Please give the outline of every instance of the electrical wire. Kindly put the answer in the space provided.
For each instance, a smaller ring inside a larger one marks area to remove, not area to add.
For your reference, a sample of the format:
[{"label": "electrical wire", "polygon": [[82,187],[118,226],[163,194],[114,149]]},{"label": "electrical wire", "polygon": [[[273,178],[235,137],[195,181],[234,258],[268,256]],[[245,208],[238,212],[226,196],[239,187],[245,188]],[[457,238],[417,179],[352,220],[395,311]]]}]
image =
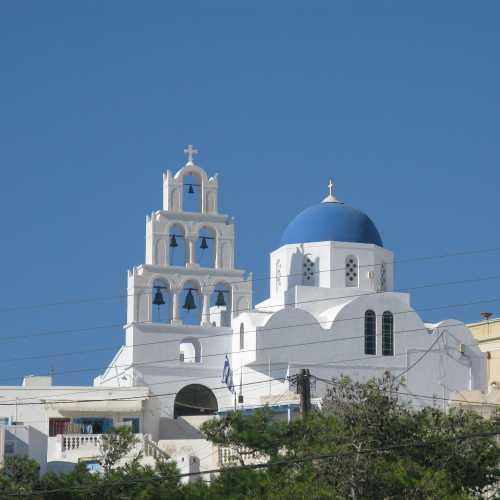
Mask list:
[{"label": "electrical wire", "polygon": [[[218,468],[185,473],[180,473],[175,476],[179,479],[208,474],[228,473],[240,470],[249,470],[264,469],[269,467],[286,466],[294,465],[306,462],[329,460],[350,456],[378,454],[400,449],[409,448],[425,448],[431,446],[439,445],[445,442],[457,442],[472,439],[477,439],[494,437],[500,434],[500,430],[490,432],[472,433],[442,438],[438,440],[420,441],[416,441],[372,448],[366,448],[357,450],[338,452],[329,454],[313,455],[285,459],[264,463],[242,465],[226,468]],[[38,496],[42,494],[50,494],[74,491],[85,490],[89,489],[88,485],[83,486],[71,486],[63,488],[58,488],[30,491],[32,492],[21,491],[7,494],[8,497],[27,497]],[[144,483],[163,480],[166,478],[159,476],[144,478],[138,478],[131,480],[114,480],[109,482],[109,484],[128,486],[128,485]]]},{"label": "electrical wire", "polygon": [[[77,299],[42,303],[27,305],[17,305],[0,308],[0,313],[43,308],[86,303],[93,302],[100,302],[110,300],[126,298],[136,294],[120,294],[115,295]],[[489,248],[477,249],[466,251],[449,252],[444,254],[440,254],[395,260],[384,263],[387,265],[434,260],[487,253],[500,251],[500,247],[491,247]],[[273,275],[261,275],[263,276],[251,278],[253,282],[261,280],[273,280],[279,276]],[[345,266],[331,269],[313,271],[316,273],[341,271],[346,269]],[[358,268],[367,267],[375,268],[383,264],[360,264]],[[286,277],[303,275],[301,273],[292,273],[280,275],[281,278]],[[330,242],[325,244],[308,244],[309,247],[316,247],[329,246]],[[238,281],[233,281],[229,284],[234,285],[247,282],[247,280],[242,280]],[[218,269],[212,268],[205,268],[209,272]]]},{"label": "electrical wire", "polygon": [[[403,293],[413,290],[470,283],[491,280],[500,279],[500,275],[494,275],[492,276],[455,281],[451,281],[438,283],[432,283],[399,289],[389,292],[382,292],[378,291],[353,294],[341,296],[333,297],[311,299],[300,301],[287,302],[264,306],[259,306],[259,308],[250,311],[246,308],[231,310],[231,313],[240,312],[262,313],[266,309],[275,309],[288,306],[295,306],[299,304],[304,304],[315,303],[333,300],[337,301],[343,299],[353,299],[357,297],[364,297],[374,295],[379,295],[382,293]],[[45,336],[75,333],[85,333],[89,331],[110,328],[123,327],[123,323],[113,323],[115,324],[100,325],[75,329],[50,330],[24,335],[18,335],[0,338],[0,339],[8,342],[0,342],[0,344],[27,338],[33,338]],[[149,320],[147,321],[134,321],[134,325],[149,324],[167,324],[169,323],[157,322]],[[222,312],[215,313],[221,316]],[[270,310],[269,314],[274,312]],[[146,293],[150,294],[150,290]]]}]

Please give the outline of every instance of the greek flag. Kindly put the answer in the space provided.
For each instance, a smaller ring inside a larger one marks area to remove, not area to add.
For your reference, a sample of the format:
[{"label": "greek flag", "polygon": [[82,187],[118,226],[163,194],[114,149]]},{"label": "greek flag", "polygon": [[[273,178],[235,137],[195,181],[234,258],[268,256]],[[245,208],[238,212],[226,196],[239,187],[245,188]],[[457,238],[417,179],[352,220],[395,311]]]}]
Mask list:
[{"label": "greek flag", "polygon": [[226,384],[230,392],[233,393],[234,391],[233,377],[233,373],[231,369],[229,360],[227,354],[226,354],[224,362],[224,365],[222,374],[222,378],[221,382]]}]

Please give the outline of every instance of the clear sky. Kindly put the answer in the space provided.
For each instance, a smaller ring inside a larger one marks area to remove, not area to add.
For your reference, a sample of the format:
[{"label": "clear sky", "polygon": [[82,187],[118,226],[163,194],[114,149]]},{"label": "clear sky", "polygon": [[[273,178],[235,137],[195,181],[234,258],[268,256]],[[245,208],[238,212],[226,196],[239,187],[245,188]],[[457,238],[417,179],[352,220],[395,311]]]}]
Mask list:
[{"label": "clear sky", "polygon": [[[0,2],[0,227],[1,231],[0,342],[0,384],[17,384],[24,373],[46,373],[52,364],[58,384],[87,383],[105,367],[122,341],[125,313],[126,269],[144,261],[145,214],[161,207],[162,170],[179,168],[184,161],[183,148],[191,142],[201,151],[196,161],[210,173],[220,173],[220,210],[236,217],[238,267],[255,272],[255,302],[266,297],[269,252],[278,246],[282,230],[295,214],[324,197],[329,176],[336,181],[338,198],[367,212],[377,224],[387,247],[395,251],[397,260],[500,247],[498,195],[500,182],[499,118],[500,114],[500,3],[496,1],[352,1],[192,2],[119,1],[36,1]],[[456,318],[472,322],[484,309],[500,314],[500,301],[433,310],[444,305],[500,299],[500,278],[415,290],[411,301],[425,319]],[[499,276],[500,250],[439,259],[397,263],[397,288]],[[101,348],[98,352],[53,357],[49,355]],[[77,303],[30,308],[34,305],[73,300]],[[41,335],[56,330],[66,331],[57,335]]]}]

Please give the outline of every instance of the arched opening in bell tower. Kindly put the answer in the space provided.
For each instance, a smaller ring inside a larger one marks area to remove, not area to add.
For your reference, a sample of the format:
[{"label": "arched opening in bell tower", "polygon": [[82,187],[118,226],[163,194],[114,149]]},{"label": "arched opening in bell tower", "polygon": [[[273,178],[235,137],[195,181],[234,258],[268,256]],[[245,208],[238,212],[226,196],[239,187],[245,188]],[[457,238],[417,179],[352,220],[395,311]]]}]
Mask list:
[{"label": "arched opening in bell tower", "polygon": [[172,304],[170,287],[168,281],[161,279],[155,279],[152,288],[151,302],[152,312],[151,317],[153,322],[170,323],[172,319]]},{"label": "arched opening in bell tower", "polygon": [[202,180],[200,176],[193,172],[188,172],[183,177],[183,212],[202,212]]},{"label": "arched opening in bell tower", "polygon": [[213,268],[215,265],[216,243],[217,243],[216,237],[216,233],[214,229],[203,225],[198,234],[198,238],[196,244],[196,262],[202,267]]},{"label": "arched opening in bell tower", "polygon": [[232,300],[232,290],[230,285],[224,282],[218,282],[214,287],[210,296],[210,322],[218,326],[225,326],[223,327],[231,326]]},{"label": "arched opening in bell tower", "polygon": [[190,325],[200,325],[201,321],[202,304],[200,288],[200,284],[192,279],[184,283],[180,297],[180,301],[181,311],[180,316],[183,324]]},{"label": "arched opening in bell tower", "polygon": [[168,244],[169,260],[169,266],[176,266],[185,267],[187,259],[187,248],[186,244],[185,231],[184,227],[180,224],[175,224],[170,227],[169,232]]}]

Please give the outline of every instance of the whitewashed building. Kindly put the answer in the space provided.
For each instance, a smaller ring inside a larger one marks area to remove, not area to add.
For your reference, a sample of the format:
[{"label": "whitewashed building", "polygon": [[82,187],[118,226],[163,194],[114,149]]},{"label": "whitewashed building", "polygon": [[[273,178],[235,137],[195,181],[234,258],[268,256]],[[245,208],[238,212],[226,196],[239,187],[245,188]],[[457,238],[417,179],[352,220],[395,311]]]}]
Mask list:
[{"label": "whitewashed building", "polygon": [[[99,415],[112,415],[113,424],[137,416],[136,430],[171,456],[198,457],[197,465],[203,469],[218,465],[217,451],[202,439],[197,429],[206,418],[237,408],[247,412],[269,403],[277,414],[289,417],[297,410],[298,401],[288,377],[307,367],[312,375],[324,379],[346,375],[361,381],[389,371],[404,383],[401,393],[415,405],[442,404],[451,392],[463,389],[485,389],[484,357],[466,326],[455,319],[427,325],[412,307],[409,294],[394,291],[394,254],[384,246],[379,231],[367,215],[337,200],[330,181],[328,197],[294,217],[283,233],[281,246],[270,254],[269,299],[252,306],[252,275],[235,267],[235,220],[218,210],[218,176],[209,177],[194,161],[195,150],[189,145],[187,163],[174,174],[168,170],[163,174],[163,207],[146,217],[145,262],[128,270],[128,307],[124,343],[104,373],[95,379],[93,389],[103,401]],[[68,425],[90,422],[97,411],[82,405],[77,394],[65,412],[73,412]],[[116,406],[106,404],[106,391],[113,395],[131,392],[138,396],[130,407],[122,401]],[[66,418],[69,414],[49,416],[50,401],[44,414],[46,432],[50,435],[50,419]],[[314,387],[314,396],[318,402],[327,388],[320,380]],[[49,444],[49,462],[61,446]],[[38,399],[47,398],[40,388]],[[65,429],[57,435],[63,442]]]}]

